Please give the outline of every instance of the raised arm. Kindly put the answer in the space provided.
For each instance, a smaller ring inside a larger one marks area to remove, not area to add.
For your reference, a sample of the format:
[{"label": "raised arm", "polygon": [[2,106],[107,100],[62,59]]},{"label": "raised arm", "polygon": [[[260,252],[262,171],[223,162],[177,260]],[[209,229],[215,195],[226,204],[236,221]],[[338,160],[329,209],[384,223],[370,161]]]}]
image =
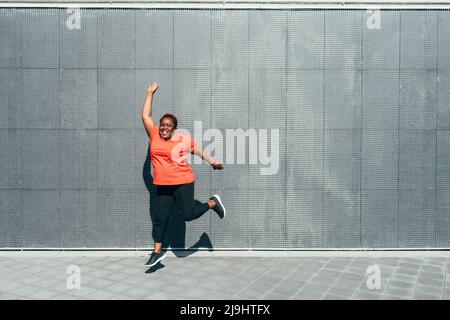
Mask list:
[{"label": "raised arm", "polygon": [[213,157],[196,145],[196,146],[193,151],[193,153],[199,156],[207,162],[212,166],[214,170],[220,170],[224,169],[224,168],[223,164],[218,163]]},{"label": "raised arm", "polygon": [[155,82],[150,85],[147,90],[147,95],[142,107],[141,114],[143,123],[147,133],[149,137],[152,129],[155,124],[154,120],[152,116],[152,103],[153,95],[158,88],[159,88],[159,84]]}]

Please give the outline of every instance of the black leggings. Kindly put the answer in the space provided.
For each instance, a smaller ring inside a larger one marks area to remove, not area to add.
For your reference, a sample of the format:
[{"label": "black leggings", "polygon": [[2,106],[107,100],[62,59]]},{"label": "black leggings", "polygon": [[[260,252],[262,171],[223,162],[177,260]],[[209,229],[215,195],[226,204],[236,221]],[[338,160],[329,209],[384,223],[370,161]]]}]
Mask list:
[{"label": "black leggings", "polygon": [[157,210],[153,223],[153,228],[152,235],[155,243],[162,243],[166,232],[171,210],[176,201],[185,221],[191,221],[198,218],[210,209],[209,208],[208,203],[199,204],[194,202],[194,182],[188,184],[174,185],[158,185],[156,194]]}]

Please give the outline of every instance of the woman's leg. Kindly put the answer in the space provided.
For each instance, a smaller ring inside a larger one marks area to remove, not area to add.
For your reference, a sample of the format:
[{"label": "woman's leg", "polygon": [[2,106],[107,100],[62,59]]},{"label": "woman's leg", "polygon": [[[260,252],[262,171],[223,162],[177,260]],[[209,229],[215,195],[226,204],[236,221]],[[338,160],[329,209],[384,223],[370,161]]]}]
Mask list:
[{"label": "woman's leg", "polygon": [[174,193],[176,201],[184,218],[185,221],[191,221],[196,219],[203,215],[206,211],[207,212],[212,205],[213,202],[209,203],[195,203],[194,198],[194,182],[191,183],[180,185],[175,191]]},{"label": "woman's leg", "polygon": [[154,242],[154,251],[158,253],[161,251],[162,243],[166,232],[171,210],[175,202],[174,192],[174,188],[171,186],[157,186],[156,203],[157,201],[157,211],[153,222],[153,226],[152,235]]}]

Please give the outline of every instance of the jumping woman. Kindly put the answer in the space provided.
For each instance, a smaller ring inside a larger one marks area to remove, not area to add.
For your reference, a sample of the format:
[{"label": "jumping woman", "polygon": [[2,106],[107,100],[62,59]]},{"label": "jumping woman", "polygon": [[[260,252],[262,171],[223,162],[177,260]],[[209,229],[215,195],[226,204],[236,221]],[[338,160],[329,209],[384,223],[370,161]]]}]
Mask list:
[{"label": "jumping woman", "polygon": [[166,231],[171,210],[174,204],[178,205],[185,221],[191,221],[200,217],[210,209],[214,210],[222,220],[225,216],[226,212],[219,195],[212,195],[208,202],[200,204],[194,202],[194,190],[195,176],[193,170],[187,162],[188,153],[193,153],[205,160],[215,169],[221,170],[225,167],[216,161],[207,153],[196,145],[194,140],[186,135],[175,132],[177,128],[177,118],[171,114],[162,115],[159,128],[152,117],[152,103],[153,95],[159,87],[159,83],[152,83],[147,90],[147,95],[141,113],[144,126],[151,142],[151,160],[154,173],[153,182],[157,187],[156,196],[157,210],[152,228],[152,235],[154,242],[154,249],[146,266],[153,266],[165,258],[166,254],[162,250],[162,244]]}]

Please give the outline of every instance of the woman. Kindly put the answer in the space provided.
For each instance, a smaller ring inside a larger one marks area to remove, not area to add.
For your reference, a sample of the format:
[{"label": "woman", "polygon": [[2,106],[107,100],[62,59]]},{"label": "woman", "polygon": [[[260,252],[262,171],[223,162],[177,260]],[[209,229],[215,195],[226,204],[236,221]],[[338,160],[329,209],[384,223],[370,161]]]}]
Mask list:
[{"label": "woman", "polygon": [[195,153],[203,158],[215,169],[223,170],[223,164],[218,163],[207,153],[198,147],[194,140],[186,135],[176,133],[177,125],[177,118],[171,114],[166,114],[161,117],[159,128],[155,123],[152,117],[152,96],[159,87],[159,83],[152,83],[147,90],[147,96],[142,108],[142,120],[147,133],[151,141],[151,159],[154,173],[153,182],[157,187],[156,198],[157,210],[153,225],[152,235],[154,242],[154,249],[146,265],[153,266],[167,256],[161,249],[171,210],[176,201],[185,220],[190,221],[198,218],[210,209],[214,210],[222,220],[225,216],[226,211],[219,196],[214,194],[207,203],[198,204],[194,203],[194,190],[195,176],[193,171],[187,162],[188,153]]}]

